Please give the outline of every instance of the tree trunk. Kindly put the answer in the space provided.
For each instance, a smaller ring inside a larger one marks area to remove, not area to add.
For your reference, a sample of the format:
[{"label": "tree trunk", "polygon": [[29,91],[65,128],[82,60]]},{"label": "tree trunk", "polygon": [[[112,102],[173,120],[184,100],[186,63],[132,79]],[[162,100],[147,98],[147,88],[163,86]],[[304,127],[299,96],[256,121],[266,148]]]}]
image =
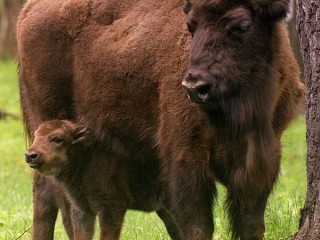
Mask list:
[{"label": "tree trunk", "polygon": [[16,41],[16,20],[19,12],[25,0],[3,0],[2,3],[1,13],[0,18],[0,58],[6,58],[15,57],[17,56]]},{"label": "tree trunk", "polygon": [[287,20],[289,35],[292,48],[299,65],[301,70],[301,81],[304,82],[303,67],[303,62],[300,50],[300,45],[299,38],[296,27],[296,1],[298,0],[291,0],[291,8],[286,20]]},{"label": "tree trunk", "polygon": [[301,211],[301,214],[299,230],[293,239],[310,240],[320,240],[320,23],[320,0],[297,0],[297,27],[301,45],[301,51],[303,56],[305,71],[304,69],[305,82],[307,87],[306,100],[307,141],[308,148],[307,155],[307,194],[304,207]]}]

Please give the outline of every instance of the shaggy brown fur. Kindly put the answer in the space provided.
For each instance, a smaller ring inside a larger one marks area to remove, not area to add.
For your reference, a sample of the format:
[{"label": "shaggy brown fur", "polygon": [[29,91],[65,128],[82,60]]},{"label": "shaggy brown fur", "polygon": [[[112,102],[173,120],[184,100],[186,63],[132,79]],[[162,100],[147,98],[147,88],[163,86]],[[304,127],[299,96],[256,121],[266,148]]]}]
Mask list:
[{"label": "shaggy brown fur", "polygon": [[[18,20],[18,44],[20,59],[20,83],[22,106],[27,130],[32,140],[32,134],[43,121],[53,119],[79,120],[93,130],[94,138],[103,143],[115,159],[140,163],[146,161],[161,161],[163,178],[167,183],[171,208],[184,239],[211,239],[213,231],[212,203],[216,196],[215,180],[222,182],[228,190],[227,203],[233,237],[244,239],[261,239],[264,231],[264,214],[266,202],[279,171],[281,134],[295,114],[298,103],[304,92],[304,87],[299,81],[299,70],[289,45],[286,30],[281,18],[285,15],[288,5],[288,0],[275,0],[271,4],[259,6],[248,0],[191,0],[186,2],[185,9],[188,27],[193,37],[191,41],[186,30],[185,17],[182,11],[183,0],[158,1],[150,0],[111,1],[99,0],[32,0],[27,3]],[[47,199],[35,184],[34,195],[35,205]],[[35,206],[35,213],[46,219],[45,215]],[[192,104],[188,99],[181,83],[187,91]],[[189,50],[191,45],[191,54],[189,62]],[[54,208],[50,215],[56,214]]]},{"label": "shaggy brown fur", "polygon": [[121,228],[125,213],[128,208],[146,211],[156,211],[165,224],[172,239],[181,239],[178,229],[171,214],[164,204],[165,200],[165,194],[159,180],[159,163],[155,161],[146,161],[140,164],[130,161],[122,161],[112,158],[112,152],[106,151],[105,146],[93,141],[90,130],[85,127],[66,120],[51,120],[41,124],[35,133],[33,144],[26,153],[26,162],[43,175],[52,176],[54,180],[69,198],[72,205],[72,217],[74,239],[92,239],[94,228],[95,216],[99,213],[100,221],[100,239],[119,239]]}]

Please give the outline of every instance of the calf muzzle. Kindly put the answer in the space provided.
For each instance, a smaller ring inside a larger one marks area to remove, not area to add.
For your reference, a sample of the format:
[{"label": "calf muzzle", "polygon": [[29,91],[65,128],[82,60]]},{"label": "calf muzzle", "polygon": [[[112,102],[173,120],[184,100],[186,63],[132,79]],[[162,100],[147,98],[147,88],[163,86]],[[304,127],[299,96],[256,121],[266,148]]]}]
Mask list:
[{"label": "calf muzzle", "polygon": [[40,168],[40,166],[41,166],[43,162],[40,158],[40,154],[34,151],[27,151],[25,154],[25,159],[27,163],[28,163],[31,168]]}]

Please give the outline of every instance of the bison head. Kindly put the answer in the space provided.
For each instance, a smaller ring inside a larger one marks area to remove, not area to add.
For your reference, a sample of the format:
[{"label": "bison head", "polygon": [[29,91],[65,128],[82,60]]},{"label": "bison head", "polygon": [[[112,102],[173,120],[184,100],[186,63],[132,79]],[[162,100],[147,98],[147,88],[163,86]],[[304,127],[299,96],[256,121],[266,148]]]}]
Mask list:
[{"label": "bison head", "polygon": [[219,103],[228,101],[228,99],[241,94],[246,91],[252,91],[260,86],[263,86],[267,80],[273,59],[272,44],[272,39],[275,23],[282,18],[284,18],[288,9],[289,0],[187,0],[184,8],[188,29],[192,36],[190,59],[190,64],[182,83],[182,86],[186,89],[189,99],[193,102],[207,106],[219,106]]},{"label": "bison head", "polygon": [[36,169],[41,173],[47,175],[57,175],[61,173],[65,166],[67,166],[74,158],[73,154],[78,154],[80,153],[74,153],[80,150],[89,145],[91,137],[90,136],[91,131],[85,127],[77,125],[67,120],[50,120],[52,121],[47,121],[41,124],[35,133],[35,137],[31,147],[25,154],[26,160],[30,167]]}]

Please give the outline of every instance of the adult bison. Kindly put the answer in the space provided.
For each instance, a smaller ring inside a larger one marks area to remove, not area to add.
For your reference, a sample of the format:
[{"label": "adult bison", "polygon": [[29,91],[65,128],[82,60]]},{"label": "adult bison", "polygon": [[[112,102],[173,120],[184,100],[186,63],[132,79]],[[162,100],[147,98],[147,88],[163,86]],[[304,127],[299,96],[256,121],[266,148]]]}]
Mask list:
[{"label": "adult bison", "polygon": [[[220,181],[226,186],[228,194],[226,203],[230,219],[233,238],[250,239],[262,239],[264,231],[264,213],[267,200],[279,172],[281,134],[295,114],[298,103],[304,92],[304,87],[299,81],[299,71],[290,47],[283,19],[287,12],[289,0],[228,0],[185,0],[184,9],[186,16],[182,12],[183,0],[154,1],[150,0],[107,1],[103,0],[32,0],[27,3],[20,15],[18,23],[18,45],[20,60],[20,84],[22,107],[27,131],[30,139],[42,121],[53,119],[67,119],[79,121],[93,130],[94,138],[105,145],[109,158],[140,163],[144,161],[162,162],[161,175],[168,192],[170,207],[184,239],[211,239],[214,227],[212,216],[212,205],[216,197],[215,181]],[[51,184],[50,179],[40,177],[36,174],[34,180],[34,231],[46,233],[46,239],[51,239],[57,208],[47,191]],[[185,28],[186,22],[193,38],[189,38]],[[42,238],[35,234],[34,239]]]}]

